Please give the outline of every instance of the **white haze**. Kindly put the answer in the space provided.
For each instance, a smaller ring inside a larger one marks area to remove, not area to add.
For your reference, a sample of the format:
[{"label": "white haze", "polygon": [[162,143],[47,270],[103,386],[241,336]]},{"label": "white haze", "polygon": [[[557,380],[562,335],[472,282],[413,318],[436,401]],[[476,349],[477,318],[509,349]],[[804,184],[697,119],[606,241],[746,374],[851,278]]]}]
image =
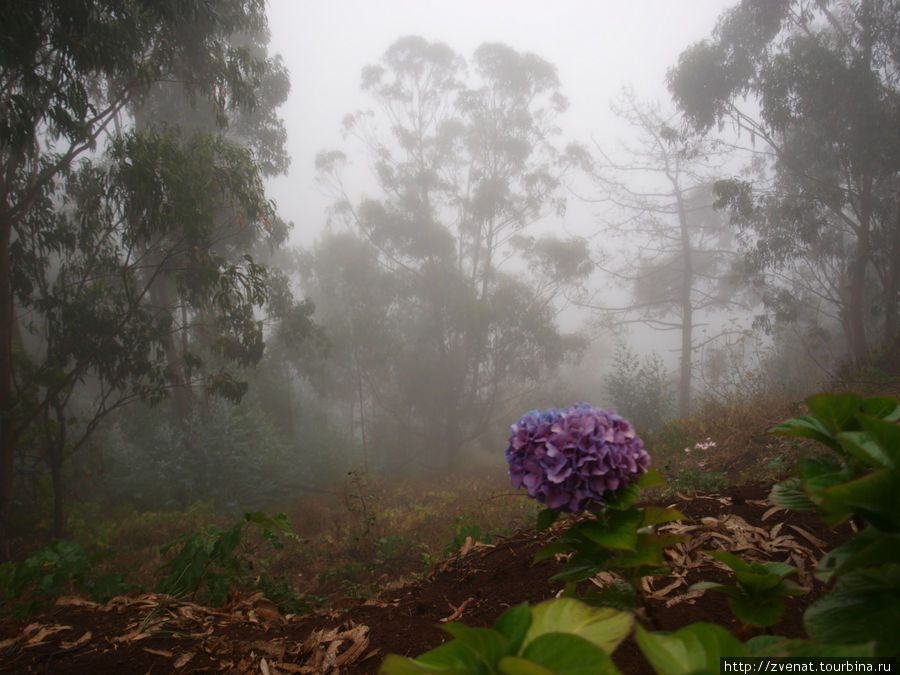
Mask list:
[{"label": "white haze", "polygon": [[[735,3],[731,0],[444,0],[269,0],[268,14],[272,37],[271,50],[282,55],[291,75],[291,95],[281,112],[288,129],[288,150],[293,161],[288,175],[269,181],[269,192],[284,219],[295,224],[292,241],[305,246],[313,242],[323,226],[329,199],[315,187],[313,163],[317,151],[341,147],[340,124],[345,115],[368,104],[359,89],[361,68],[377,61],[389,45],[403,35],[420,35],[430,41],[442,41],[467,59],[482,42],[501,42],[521,51],[531,51],[556,66],[570,107],[560,121],[564,139],[612,145],[627,129],[610,112],[609,105],[626,85],[634,89],[639,98],[666,101],[665,75],[686,46],[709,35],[722,11]],[[571,234],[589,235],[602,227],[587,209],[571,208],[562,227]]]}]

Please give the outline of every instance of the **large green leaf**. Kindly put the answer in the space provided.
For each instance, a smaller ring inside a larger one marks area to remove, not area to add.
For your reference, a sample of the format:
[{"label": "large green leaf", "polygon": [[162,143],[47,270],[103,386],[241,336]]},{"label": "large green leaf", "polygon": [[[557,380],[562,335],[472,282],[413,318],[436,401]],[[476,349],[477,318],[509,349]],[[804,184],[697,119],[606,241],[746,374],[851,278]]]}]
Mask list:
[{"label": "large green leaf", "polygon": [[839,434],[838,438],[845,453],[858,460],[867,467],[881,468],[894,466],[894,461],[872,437],[866,431],[852,431]]},{"label": "large green leaf", "polygon": [[804,623],[808,633],[814,641],[829,644],[862,644],[875,640],[877,656],[900,655],[900,564],[891,563],[874,569],[861,569],[840,576],[832,592],[821,598],[808,608],[804,616]]},{"label": "large green leaf", "polygon": [[745,646],[726,630],[718,625],[700,622],[689,625],[673,633],[649,633],[639,625],[636,628],[635,637],[639,647],[658,675],[678,675],[696,673],[719,675],[720,657],[740,657],[748,655]]},{"label": "large green leaf", "polygon": [[509,649],[511,653],[518,653],[532,622],[532,616],[531,611],[527,603],[524,602],[503,612],[494,624],[494,629],[506,637],[509,642]]},{"label": "large green leaf", "polygon": [[759,627],[768,627],[778,622],[784,610],[784,601],[782,596],[771,596],[753,598],[741,597],[729,597],[728,602],[731,612],[746,624]]},{"label": "large green leaf", "polygon": [[512,653],[510,642],[501,632],[486,628],[472,627],[459,623],[448,623],[443,629],[455,637],[458,642],[463,644],[476,654],[488,672],[492,671],[501,658]]},{"label": "large green leaf", "polygon": [[820,514],[827,525],[832,528],[856,514],[885,532],[900,532],[900,472],[890,469],[879,469],[854,480],[831,486],[822,492],[822,502],[820,506]]},{"label": "large green leaf", "polygon": [[[550,672],[560,675],[613,675],[619,673],[606,651],[584,638],[570,633],[548,633],[538,637],[528,644],[522,653],[522,657],[547,668]],[[501,667],[502,672],[516,673],[516,670],[505,670]]]},{"label": "large green leaf", "polygon": [[878,446],[887,457],[891,467],[900,468],[900,424],[862,415],[858,418],[864,430]]},{"label": "large green leaf", "polygon": [[862,397],[855,394],[849,393],[847,394],[821,394],[812,396],[806,399],[806,404],[812,414],[832,436],[842,431],[857,428],[855,417],[863,401]]},{"label": "large green leaf", "polygon": [[611,511],[602,522],[598,520],[584,521],[577,523],[573,528],[579,533],[594,542],[604,547],[614,549],[635,550],[637,543],[637,531],[642,519],[641,511],[634,509]]},{"label": "large green leaf", "polygon": [[800,639],[790,639],[774,635],[765,635],[752,638],[745,644],[750,656],[766,656],[804,658],[819,657],[842,658],[869,657],[874,656],[874,643],[855,645],[827,645]]},{"label": "large green leaf", "polygon": [[870,397],[863,401],[860,408],[865,415],[873,417],[889,422],[896,422],[900,421],[900,399],[889,397]]},{"label": "large green leaf", "polygon": [[557,598],[539,604],[532,608],[532,622],[523,644],[525,648],[540,636],[549,633],[567,632],[577,635],[599,647],[608,654],[612,653],[615,649],[630,633],[634,620],[632,614],[606,607],[600,608],[592,607],[572,598]]},{"label": "large green leaf", "polygon": [[877,567],[890,562],[900,563],[900,534],[890,534],[882,532],[871,526],[862,530],[849,540],[827,553],[820,560],[815,572],[819,578],[826,582],[837,572],[843,573],[863,567]]},{"label": "large green leaf", "polygon": [[387,656],[379,670],[380,675],[406,675],[412,673],[440,673],[444,675],[462,675],[487,674],[491,672],[474,652],[457,640],[453,640],[412,659],[393,654]]},{"label": "large green leaf", "polygon": [[820,422],[811,416],[802,416],[787,420],[770,429],[769,433],[778,435],[795,436],[809,438],[820,442],[839,451],[839,444],[836,440]]}]

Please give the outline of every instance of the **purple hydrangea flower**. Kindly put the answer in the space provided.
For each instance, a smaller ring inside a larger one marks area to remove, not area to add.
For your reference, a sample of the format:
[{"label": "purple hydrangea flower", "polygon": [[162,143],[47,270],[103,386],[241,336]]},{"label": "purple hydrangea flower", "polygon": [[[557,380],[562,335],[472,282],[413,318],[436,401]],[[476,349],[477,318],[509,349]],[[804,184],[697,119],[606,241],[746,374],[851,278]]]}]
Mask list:
[{"label": "purple hydrangea flower", "polygon": [[603,496],[606,491],[614,491],[634,481],[647,471],[651,459],[631,424],[611,410],[599,409],[581,402],[562,410],[551,408],[544,412],[534,410],[524,415],[512,427],[506,455],[511,483],[515,487],[525,487],[529,496],[556,510],[579,513],[593,504],[604,504]]}]

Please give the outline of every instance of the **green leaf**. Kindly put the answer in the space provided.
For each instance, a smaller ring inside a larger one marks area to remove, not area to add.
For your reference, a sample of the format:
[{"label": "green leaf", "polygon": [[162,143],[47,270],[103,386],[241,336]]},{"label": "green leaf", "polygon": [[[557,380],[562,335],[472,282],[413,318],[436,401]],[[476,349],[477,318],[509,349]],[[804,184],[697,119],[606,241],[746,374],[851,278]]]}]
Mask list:
[{"label": "green leaf", "polygon": [[842,573],[863,567],[877,567],[890,562],[900,562],[900,534],[891,534],[882,532],[871,526],[862,530],[849,540],[827,553],[819,562],[816,569],[816,573],[819,578],[826,582],[836,573]]},{"label": "green leaf", "polygon": [[523,645],[525,647],[542,635],[549,633],[565,632],[580,636],[610,654],[630,633],[634,618],[630,613],[608,608],[594,608],[572,598],[559,598],[543,602],[532,608],[532,624],[525,638]]},{"label": "green leaf", "polygon": [[507,610],[500,615],[494,624],[494,629],[506,637],[509,642],[509,649],[511,653],[518,653],[532,622],[532,615],[528,603],[524,602]]},{"label": "green leaf", "polygon": [[594,542],[606,548],[614,549],[635,550],[637,543],[637,530],[643,516],[638,510],[630,509],[621,511],[614,511],[608,514],[605,523],[597,520],[581,521],[572,527],[575,531]]},{"label": "green leaf", "polygon": [[564,553],[572,550],[572,546],[570,544],[563,542],[554,542],[543,547],[536,552],[532,562],[536,563],[560,553]]},{"label": "green leaf", "polygon": [[642,509],[643,517],[640,526],[645,527],[662,523],[684,520],[686,517],[683,513],[676,509],[656,506],[647,506]]},{"label": "green leaf", "polygon": [[656,468],[651,466],[647,471],[634,482],[636,486],[642,489],[661,486],[666,484],[665,478],[662,475]]},{"label": "green leaf", "polygon": [[472,627],[459,623],[450,623],[444,626],[444,630],[454,636],[456,640],[464,645],[477,655],[489,672],[493,670],[502,657],[514,653],[510,648],[510,642],[502,633],[495,630],[486,628]]},{"label": "green leaf", "polygon": [[812,415],[818,419],[831,436],[835,436],[840,432],[857,428],[855,417],[863,401],[862,397],[855,394],[849,393],[847,394],[821,394],[812,396],[806,399],[806,403]]},{"label": "green leaf", "polygon": [[701,622],[688,625],[673,633],[649,633],[638,624],[635,634],[636,642],[651,665],[659,675],[678,675],[692,673],[702,673],[719,674],[720,657],[740,657],[748,655],[745,646],[721,626]]},{"label": "green leaf", "polygon": [[518,656],[509,656],[502,658],[499,664],[499,672],[508,675],[555,675],[553,670],[522,657]]},{"label": "green leaf", "polygon": [[734,571],[744,571],[749,572],[751,568],[750,564],[738,557],[726,551],[705,551],[703,552],[726,565]]},{"label": "green leaf", "polygon": [[604,495],[605,505],[604,509],[621,510],[629,509],[639,498],[641,489],[637,483],[631,483],[613,492]]},{"label": "green leaf", "polygon": [[839,444],[836,440],[819,421],[812,417],[808,416],[803,416],[790,419],[783,422],[770,429],[769,433],[777,435],[793,436],[809,438],[820,442],[836,450],[839,450]]},{"label": "green leaf", "polygon": [[738,597],[741,592],[737,586],[731,585],[719,584],[715,582],[696,582],[690,586],[689,590],[710,590],[734,597]]},{"label": "green leaf", "polygon": [[549,509],[544,509],[539,512],[537,517],[536,530],[540,532],[547,529],[558,519],[561,514],[559,510]]},{"label": "green leaf", "polygon": [[900,421],[900,399],[889,397],[871,397],[864,400],[860,407],[861,412],[865,415],[880,419],[889,422],[896,422]]},{"label": "green leaf", "polygon": [[832,486],[822,492],[822,502],[820,506],[820,514],[827,525],[832,528],[856,514],[883,531],[892,532],[900,532],[900,472],[890,469],[879,469],[854,480]]},{"label": "green leaf", "polygon": [[775,597],[767,596],[754,598],[738,597],[728,597],[728,604],[733,613],[746,624],[759,627],[767,627],[777,623],[783,612],[785,603],[782,597]]},{"label": "green leaf", "polygon": [[805,658],[819,657],[842,658],[869,657],[874,656],[874,643],[855,645],[826,645],[807,640],[797,639],[790,639],[773,635],[765,635],[752,638],[745,644],[750,656],[759,656]]},{"label": "green leaf", "polygon": [[827,644],[862,644],[874,640],[876,644],[876,656],[897,655],[900,644],[900,564],[892,563],[873,569],[860,569],[840,576],[832,592],[816,601],[804,614],[804,623],[810,637],[816,641]]},{"label": "green leaf", "polygon": [[[872,437],[867,431],[842,432],[838,438],[845,453],[859,460],[868,467],[886,468],[896,466],[894,459]],[[888,424],[891,428],[896,425]],[[900,432],[900,428],[896,429]]]},{"label": "green leaf", "polygon": [[872,417],[860,415],[859,420],[863,428],[870,436],[873,442],[877,444],[880,449],[894,468],[900,468],[900,425],[894,422],[890,422]]},{"label": "green leaf", "polygon": [[618,673],[609,655],[601,648],[584,638],[570,633],[559,632],[541,635],[528,644],[522,653],[522,657],[547,668],[558,675],[610,675]]},{"label": "green leaf", "polygon": [[453,640],[424,653],[414,659],[415,663],[429,669],[421,672],[462,673],[489,673],[480,657],[460,641]]},{"label": "green leaf", "polygon": [[633,610],[637,605],[638,601],[637,591],[629,584],[620,580],[614,580],[599,589],[593,587],[585,594],[584,601],[589,604],[596,607],[609,607],[625,611]]},{"label": "green leaf", "polygon": [[469,675],[474,672],[482,672],[478,670],[473,670],[462,664],[455,662],[451,665],[430,665],[419,661],[393,654],[389,654],[379,668],[379,675],[407,675],[423,673],[440,673],[444,675]]}]

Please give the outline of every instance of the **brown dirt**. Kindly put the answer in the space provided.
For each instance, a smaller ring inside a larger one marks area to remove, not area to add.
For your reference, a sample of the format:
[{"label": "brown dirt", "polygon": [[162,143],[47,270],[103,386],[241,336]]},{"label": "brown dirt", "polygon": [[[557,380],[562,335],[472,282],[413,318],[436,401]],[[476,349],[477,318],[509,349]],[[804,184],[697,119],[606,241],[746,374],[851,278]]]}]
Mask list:
[{"label": "brown dirt", "polygon": [[[486,545],[469,541],[461,552],[433,569],[426,577],[386,583],[378,597],[363,601],[348,598],[335,603],[332,608],[305,615],[282,616],[269,601],[256,595],[235,596],[219,611],[155,595],[117,598],[103,606],[74,597],[61,598],[49,613],[24,621],[0,622],[0,671],[15,673],[64,673],[68,675],[118,673],[375,673],[387,653],[415,656],[444,642],[449,636],[439,628],[451,619],[475,626],[488,626],[507,608],[525,601],[533,603],[553,597],[562,587],[547,581],[562,565],[553,558],[532,566],[533,553],[558,533],[561,523],[548,533],[524,531]],[[695,621],[715,622],[741,634],[722,594],[687,592],[690,585],[700,580],[729,581],[731,575],[701,551],[717,548],[735,551],[743,557],[790,562],[803,570],[798,581],[812,589],[808,596],[790,600],[775,634],[803,637],[802,613],[806,606],[823,593],[824,587],[810,573],[821,554],[844,539],[850,530],[828,531],[814,514],[779,511],[767,503],[768,484],[736,486],[718,494],[676,498],[670,503],[684,512],[690,520],[666,526],[686,531],[693,539],[668,552],[672,574],[645,586],[659,629],[672,630]],[[653,672],[629,639],[612,656],[624,674]]]}]

